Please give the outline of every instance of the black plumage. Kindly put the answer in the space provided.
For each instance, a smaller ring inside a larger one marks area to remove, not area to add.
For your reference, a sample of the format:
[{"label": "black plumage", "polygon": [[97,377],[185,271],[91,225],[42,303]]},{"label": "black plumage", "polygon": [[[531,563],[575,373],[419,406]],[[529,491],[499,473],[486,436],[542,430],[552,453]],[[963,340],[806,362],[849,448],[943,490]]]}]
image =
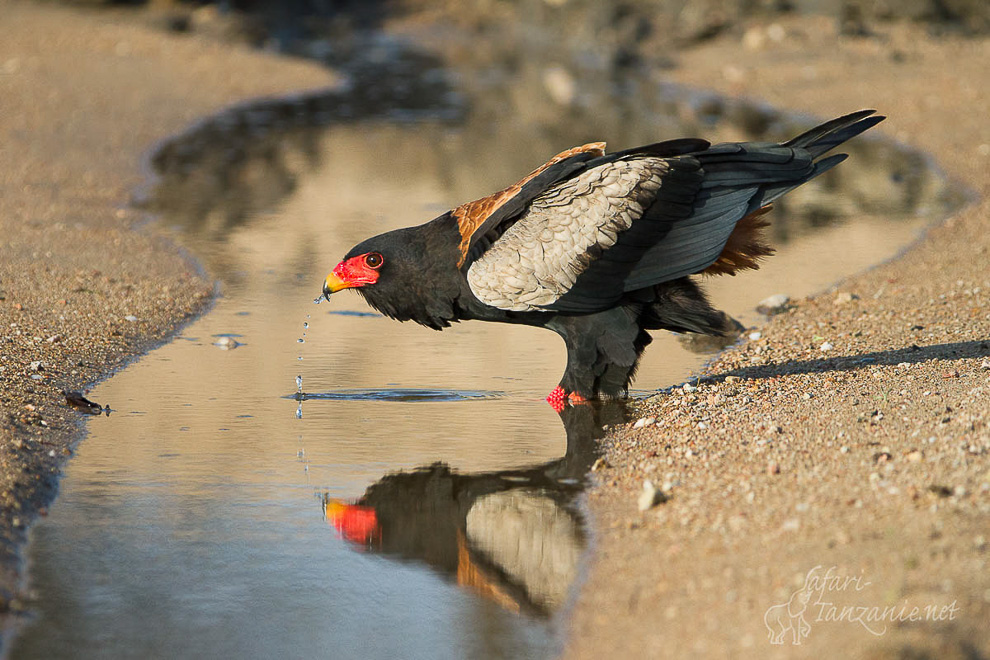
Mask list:
[{"label": "black plumage", "polygon": [[699,285],[690,277],[699,273],[728,274],[758,266],[758,260],[772,253],[759,237],[771,202],[843,161],[845,154],[822,157],[829,150],[884,120],[866,109],[825,123],[783,143],[728,143],[711,146],[704,140],[682,138],[605,155],[603,143],[593,143],[564,152],[508,189],[454,209],[421,226],[393,231],[368,239],[352,249],[325,280],[324,295],[346,288],[357,288],[371,306],[398,321],[410,320],[439,330],[461,320],[485,320],[547,327],[565,339],[568,357],[565,373],[553,395],[555,402],[625,394],[640,356],[651,340],[648,330],[721,334],[725,316],[712,308]]}]

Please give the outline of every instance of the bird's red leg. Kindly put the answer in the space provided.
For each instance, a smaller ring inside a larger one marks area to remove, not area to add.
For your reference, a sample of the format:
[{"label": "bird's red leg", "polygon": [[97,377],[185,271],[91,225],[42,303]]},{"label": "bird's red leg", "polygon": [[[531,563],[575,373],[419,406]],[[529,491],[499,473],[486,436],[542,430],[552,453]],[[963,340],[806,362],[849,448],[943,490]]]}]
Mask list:
[{"label": "bird's red leg", "polygon": [[568,399],[571,404],[576,404],[587,403],[588,399],[576,392],[572,392],[568,394]]},{"label": "bird's red leg", "polygon": [[572,405],[587,403],[588,399],[576,392],[568,392],[561,386],[557,386],[546,398],[546,400],[556,412],[560,413],[569,402]]}]

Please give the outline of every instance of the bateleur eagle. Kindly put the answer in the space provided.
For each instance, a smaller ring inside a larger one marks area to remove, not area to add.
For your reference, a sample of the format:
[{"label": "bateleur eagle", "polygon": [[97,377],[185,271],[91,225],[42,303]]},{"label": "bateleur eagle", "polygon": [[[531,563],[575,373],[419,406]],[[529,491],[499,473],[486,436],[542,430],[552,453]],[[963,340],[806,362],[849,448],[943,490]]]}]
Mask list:
[{"label": "bateleur eagle", "polygon": [[718,335],[723,332],[724,316],[711,306],[692,274],[730,274],[758,267],[758,260],[773,253],[760,236],[771,202],[843,161],[845,154],[822,157],[826,152],[884,120],[868,109],[831,120],[783,143],[742,142],[713,145],[702,139],[677,139],[607,154],[601,141],[563,151],[517,183],[490,196],[460,206],[420,226],[396,230],[368,239],[353,248],[325,279],[323,297],[346,288],[356,288],[373,308],[398,321],[411,320],[437,330],[466,319],[544,326],[562,336],[567,348],[567,364],[562,380],[548,398],[558,409],[565,401],[624,395],[635,373],[638,360],[651,339],[647,331],[657,329]]}]

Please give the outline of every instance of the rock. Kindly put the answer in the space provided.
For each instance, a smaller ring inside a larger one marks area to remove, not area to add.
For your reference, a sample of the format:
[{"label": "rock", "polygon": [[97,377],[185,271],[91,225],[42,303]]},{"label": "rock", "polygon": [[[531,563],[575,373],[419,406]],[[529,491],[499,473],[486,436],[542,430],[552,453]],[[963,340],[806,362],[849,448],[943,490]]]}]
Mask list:
[{"label": "rock", "polygon": [[791,299],[786,294],[775,294],[758,303],[755,311],[768,316],[779,314],[787,310]]},{"label": "rock", "polygon": [[212,345],[216,346],[222,350],[232,350],[236,348],[240,345],[237,341],[230,337],[225,336],[220,338]]},{"label": "rock", "polygon": [[638,507],[640,511],[646,511],[652,508],[658,504],[666,502],[667,498],[663,492],[655,487],[651,480],[645,480],[643,484],[643,490],[638,499]]},{"label": "rock", "polygon": [[654,424],[656,420],[654,417],[645,417],[637,420],[633,425],[633,429],[638,429],[646,427]]},{"label": "rock", "polygon": [[564,106],[569,106],[574,102],[577,91],[577,86],[574,78],[565,68],[558,66],[548,67],[544,72],[543,77],[544,85],[551,98],[558,104]]},{"label": "rock", "polygon": [[822,352],[826,352],[832,350],[833,348],[833,344],[829,342],[826,341],[821,344],[819,348]]},{"label": "rock", "polygon": [[859,299],[859,296],[850,292],[839,292],[833,301],[833,305],[843,305]]}]

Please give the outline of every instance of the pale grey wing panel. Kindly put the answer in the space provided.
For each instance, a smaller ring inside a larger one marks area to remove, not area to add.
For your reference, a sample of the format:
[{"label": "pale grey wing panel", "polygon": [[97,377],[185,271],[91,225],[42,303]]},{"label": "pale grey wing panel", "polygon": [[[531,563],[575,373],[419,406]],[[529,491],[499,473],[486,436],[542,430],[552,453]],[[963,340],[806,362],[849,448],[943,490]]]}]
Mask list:
[{"label": "pale grey wing panel", "polygon": [[544,310],[565,295],[599,254],[613,246],[651,204],[669,166],[662,158],[638,158],[612,161],[590,169],[549,189],[533,201],[523,215],[472,264],[467,273],[468,283],[476,298],[489,305],[509,311],[531,311]]}]

